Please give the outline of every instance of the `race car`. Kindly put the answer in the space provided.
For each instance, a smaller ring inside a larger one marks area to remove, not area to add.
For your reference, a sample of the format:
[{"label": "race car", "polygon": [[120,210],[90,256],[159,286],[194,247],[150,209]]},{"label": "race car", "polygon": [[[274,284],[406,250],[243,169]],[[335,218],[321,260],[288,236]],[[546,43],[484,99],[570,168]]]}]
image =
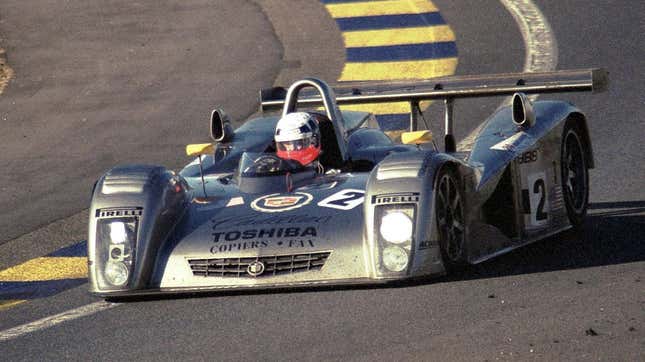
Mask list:
[{"label": "race car", "polygon": [[[107,298],[132,295],[380,283],[441,274],[474,264],[568,229],[581,227],[588,207],[589,169],[595,167],[586,117],[579,109],[564,101],[532,101],[530,94],[605,90],[608,76],[603,69],[449,77],[440,79],[392,82],[360,82],[331,86],[316,78],[301,79],[286,89],[278,87],[261,90],[261,116],[250,119],[234,130],[227,114],[218,108],[211,113],[211,143],[187,145],[186,152],[195,159],[179,172],[152,165],[125,165],[112,168],[95,183],[90,206],[88,244],[90,292]],[[314,167],[277,157],[273,133],[280,117],[304,109],[320,127],[322,154]],[[489,96],[513,96],[509,104],[498,109],[458,145],[453,136],[454,99]],[[401,134],[401,143],[394,143],[380,127],[373,113],[340,110],[340,105],[378,103],[407,101],[410,105],[410,130]],[[444,150],[438,149],[429,130],[419,130],[420,101],[439,100],[445,104]]]}]

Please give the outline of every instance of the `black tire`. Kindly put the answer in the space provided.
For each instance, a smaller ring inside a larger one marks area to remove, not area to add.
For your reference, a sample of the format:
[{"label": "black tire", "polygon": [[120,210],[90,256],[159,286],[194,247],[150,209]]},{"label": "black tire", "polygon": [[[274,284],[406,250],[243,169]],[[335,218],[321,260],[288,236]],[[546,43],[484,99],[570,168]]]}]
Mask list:
[{"label": "black tire", "polygon": [[561,150],[561,183],[563,196],[569,220],[576,231],[580,231],[587,212],[589,195],[589,165],[582,131],[575,123],[570,121],[565,126],[563,132]]},{"label": "black tire", "polygon": [[445,268],[450,272],[461,270],[467,265],[467,239],[464,204],[463,189],[455,171],[449,168],[444,167],[440,172],[436,182],[435,220],[440,240],[440,246]]}]

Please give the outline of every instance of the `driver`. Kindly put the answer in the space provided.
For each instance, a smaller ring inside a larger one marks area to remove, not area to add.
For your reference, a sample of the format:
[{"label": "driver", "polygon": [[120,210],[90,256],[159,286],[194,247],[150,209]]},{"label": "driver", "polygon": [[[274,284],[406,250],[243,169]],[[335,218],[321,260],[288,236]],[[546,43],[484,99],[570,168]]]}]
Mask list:
[{"label": "driver", "polygon": [[317,161],[321,151],[320,138],[320,132],[317,121],[309,113],[303,112],[296,112],[288,114],[280,119],[277,124],[274,137],[277,150],[277,156],[286,160],[293,160],[297,161],[303,166],[307,166]]}]

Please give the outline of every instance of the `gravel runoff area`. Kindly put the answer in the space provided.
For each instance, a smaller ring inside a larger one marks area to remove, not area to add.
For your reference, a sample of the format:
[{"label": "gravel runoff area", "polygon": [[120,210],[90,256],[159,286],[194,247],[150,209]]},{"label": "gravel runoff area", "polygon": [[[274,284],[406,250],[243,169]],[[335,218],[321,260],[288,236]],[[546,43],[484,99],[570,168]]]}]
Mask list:
[{"label": "gravel runoff area", "polygon": [[7,85],[13,74],[13,70],[9,66],[7,62],[4,49],[0,48],[0,95]]}]

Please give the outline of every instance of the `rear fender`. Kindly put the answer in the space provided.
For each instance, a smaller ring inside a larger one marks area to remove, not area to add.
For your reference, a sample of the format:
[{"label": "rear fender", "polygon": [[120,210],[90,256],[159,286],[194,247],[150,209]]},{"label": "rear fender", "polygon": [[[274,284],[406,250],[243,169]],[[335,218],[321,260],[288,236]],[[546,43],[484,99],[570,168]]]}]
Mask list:
[{"label": "rear fender", "polygon": [[595,165],[592,146],[591,140],[586,118],[581,112],[572,112],[568,117],[567,122],[574,122],[578,126],[581,131],[585,148],[585,154],[586,158],[589,162],[589,168],[594,169]]}]

